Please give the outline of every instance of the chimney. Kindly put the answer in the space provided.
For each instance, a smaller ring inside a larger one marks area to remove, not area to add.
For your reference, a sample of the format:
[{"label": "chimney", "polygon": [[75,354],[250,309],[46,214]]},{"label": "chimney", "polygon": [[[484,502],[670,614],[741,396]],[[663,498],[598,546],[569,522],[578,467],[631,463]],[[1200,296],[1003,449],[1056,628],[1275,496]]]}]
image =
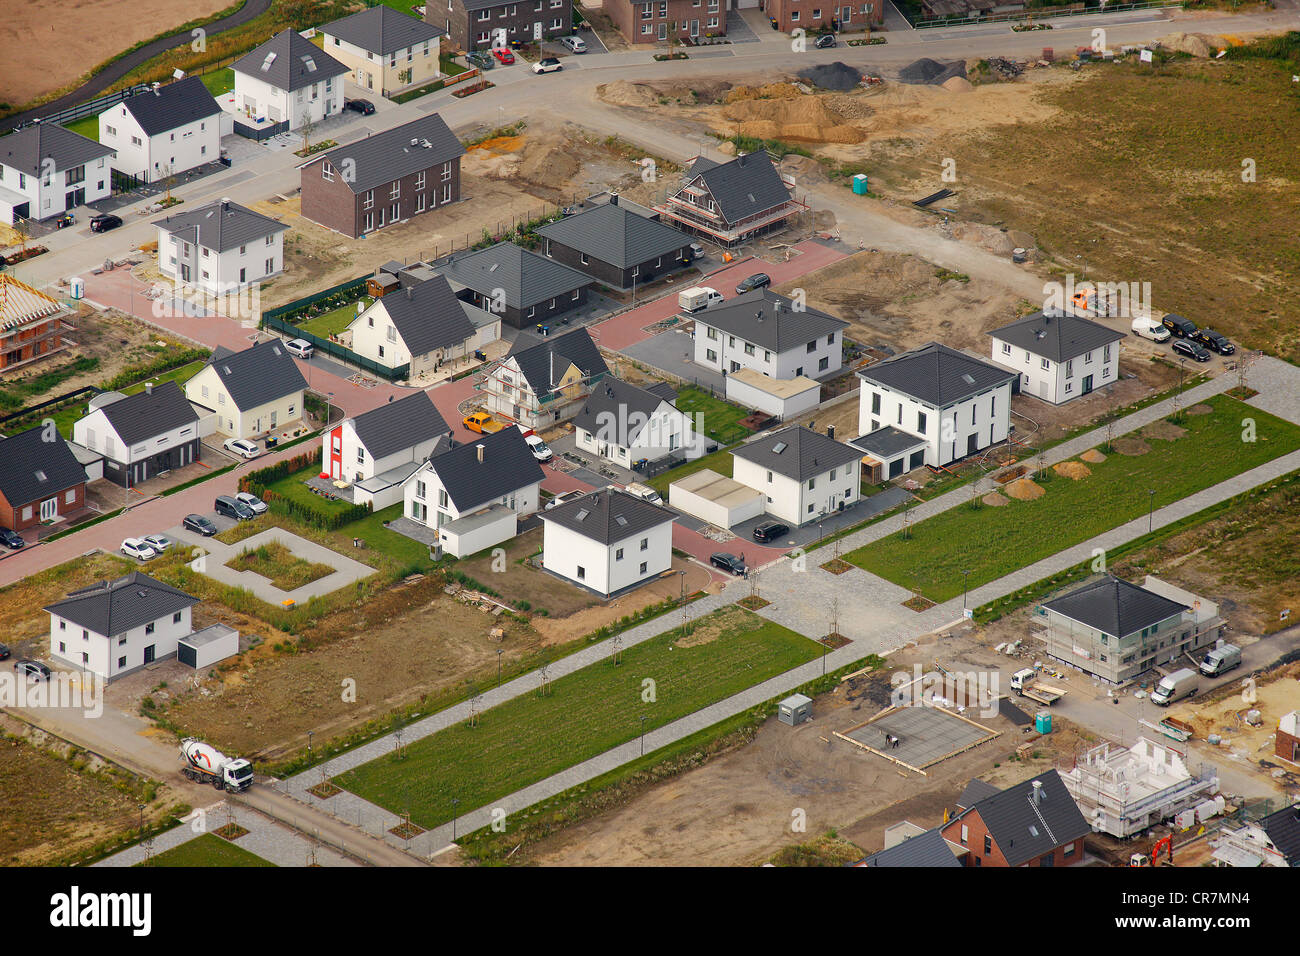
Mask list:
[{"label": "chimney", "polygon": [[153,383],[151,381],[145,383],[145,390],[146,394],[151,394],[152,392]]},{"label": "chimney", "polygon": [[609,205],[614,206],[618,206],[618,194],[615,192],[610,192]]},{"label": "chimney", "polygon": [[827,426],[827,436],[833,440],[835,436],[835,427],[833,424]]},{"label": "chimney", "polygon": [[481,443],[476,444],[477,460],[480,464],[484,462],[485,445]]},{"label": "chimney", "polygon": [[409,286],[405,287],[406,298],[409,300],[413,300],[413,287]]},{"label": "chimney", "polygon": [[231,200],[227,197],[223,197],[220,202],[221,202],[221,210],[224,212],[228,212],[229,210]]},{"label": "chimney", "polygon": [[1034,780],[1032,783],[1032,798],[1035,805],[1040,804],[1042,799],[1042,782],[1038,780]]}]

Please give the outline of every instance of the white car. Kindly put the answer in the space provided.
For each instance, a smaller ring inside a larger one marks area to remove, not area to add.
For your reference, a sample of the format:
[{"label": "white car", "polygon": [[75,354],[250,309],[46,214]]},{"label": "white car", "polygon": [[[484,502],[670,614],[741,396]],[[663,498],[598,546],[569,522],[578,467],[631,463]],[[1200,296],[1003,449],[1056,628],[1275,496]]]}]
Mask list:
[{"label": "white car", "polygon": [[543,440],[535,434],[525,435],[525,440],[529,447],[535,459],[539,461],[545,461],[550,460],[553,456],[553,452]]},{"label": "white car", "polygon": [[158,534],[144,536],[141,540],[158,554],[162,554],[170,548],[173,543],[171,539],[164,535]]},{"label": "white car", "polygon": [[255,443],[244,439],[233,438],[225,441],[223,447],[227,450],[249,460],[257,458],[261,453],[259,446]]},{"label": "white car", "polygon": [[314,347],[311,343],[304,339],[296,338],[285,343],[285,349],[292,355],[305,360],[311,358],[314,351]]},{"label": "white car", "polygon": [[578,54],[587,52],[587,47],[583,39],[575,35],[576,36],[566,36],[561,38],[560,42],[572,52]]},{"label": "white car", "polygon": [[244,504],[248,507],[256,514],[262,514],[268,511],[268,506],[264,501],[254,494],[247,492],[239,492],[234,496],[236,500]]},{"label": "white car", "polygon": [[149,560],[157,556],[157,552],[147,543],[143,539],[135,538],[128,538],[123,541],[119,550],[123,554],[128,557],[132,557],[142,561]]},{"label": "white car", "polygon": [[540,74],[562,70],[563,66],[557,58],[543,58],[534,63],[532,68],[533,72]]}]

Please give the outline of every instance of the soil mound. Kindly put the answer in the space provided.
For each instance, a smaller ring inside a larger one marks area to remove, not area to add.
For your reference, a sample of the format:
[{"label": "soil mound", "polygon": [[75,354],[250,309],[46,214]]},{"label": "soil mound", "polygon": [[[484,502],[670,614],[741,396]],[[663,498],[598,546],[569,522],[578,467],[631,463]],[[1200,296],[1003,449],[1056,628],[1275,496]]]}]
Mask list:
[{"label": "soil mound", "polygon": [[984,504],[993,507],[1005,506],[1009,503],[1008,499],[998,492],[990,492],[981,499]]},{"label": "soil mound", "polygon": [[1122,455],[1133,457],[1142,455],[1148,453],[1151,449],[1149,444],[1139,438],[1122,438],[1114,440],[1113,445],[1114,451]]},{"label": "soil mound", "polygon": [[653,105],[658,101],[654,92],[644,85],[636,84],[623,80],[620,80],[598,86],[596,92],[600,99],[612,105],[621,106],[647,107]]},{"label": "soil mound", "polygon": [[823,98],[815,95],[801,95],[796,98],[751,99],[734,102],[724,107],[721,113],[726,121],[742,135],[761,139],[794,142],[856,144],[865,140],[865,134],[832,108]]},{"label": "soil mound", "polygon": [[1083,461],[1096,464],[1104,462],[1107,458],[1105,454],[1095,449],[1091,449],[1079,455]]},{"label": "soil mound", "polygon": [[1018,479],[1005,487],[1005,493],[1011,497],[1020,500],[1033,500],[1042,496],[1046,492],[1043,488],[1031,479],[1026,477]]},{"label": "soil mound", "polygon": [[973,84],[963,76],[954,76],[940,84],[945,90],[955,93],[966,93],[971,92],[974,88]]},{"label": "soil mound", "polygon": [[966,76],[965,61],[954,61],[945,63],[929,58],[921,58],[900,69],[899,78],[901,82],[914,85],[942,85],[952,78]]},{"label": "soil mound", "polygon": [[1205,404],[1197,404],[1186,409],[1186,413],[1190,415],[1194,415],[1198,416],[1203,415],[1210,414],[1213,410],[1212,406]]},{"label": "soil mound", "polygon": [[858,70],[839,61],[830,64],[817,66],[801,71],[798,75],[808,83],[821,89],[843,92],[857,87],[861,81],[862,75]]},{"label": "soil mound", "polygon": [[1091,471],[1083,462],[1068,461],[1054,465],[1053,470],[1058,474],[1073,480],[1079,480],[1090,475]]},{"label": "soil mound", "polygon": [[1144,438],[1167,441],[1174,441],[1186,435],[1186,429],[1164,420],[1152,423],[1141,430],[1141,434]]},{"label": "soil mound", "polygon": [[1199,58],[1214,58],[1220,50],[1226,48],[1229,44],[1220,37],[1203,33],[1175,33],[1161,38],[1159,41],[1162,47],[1178,52],[1186,53]]}]

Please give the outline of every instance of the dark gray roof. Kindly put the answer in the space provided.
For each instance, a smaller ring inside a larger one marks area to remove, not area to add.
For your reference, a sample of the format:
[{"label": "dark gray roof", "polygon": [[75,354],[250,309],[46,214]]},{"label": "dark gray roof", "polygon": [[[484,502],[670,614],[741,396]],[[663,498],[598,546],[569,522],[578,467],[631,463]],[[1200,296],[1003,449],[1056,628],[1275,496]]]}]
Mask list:
[{"label": "dark gray roof", "polygon": [[928,443],[925,438],[903,431],[893,426],[885,426],[865,435],[849,440],[849,444],[881,460],[887,460],[905,452]]},{"label": "dark gray roof", "polygon": [[688,247],[691,241],[686,234],[661,222],[637,214],[620,205],[604,204],[568,216],[537,229],[538,235],[620,268],[629,268],[663,256],[673,255]]},{"label": "dark gray roof", "polygon": [[[463,444],[455,443],[431,457],[429,463],[446,490],[452,503],[461,514],[534,483],[540,483],[545,476],[519,428],[508,427],[496,433],[478,436],[473,441]],[[483,445],[483,462],[478,462],[478,448]]]},{"label": "dark gray roof", "polygon": [[999,788],[992,784],[978,778],[972,778],[957,800],[956,806],[960,809],[965,809],[984,799],[1000,792]]},{"label": "dark gray roof", "polygon": [[848,323],[815,309],[794,310],[792,300],[768,289],[761,289],[742,294],[694,315],[696,323],[711,326],[778,353],[795,348],[803,348],[809,343],[846,327]]},{"label": "dark gray roof", "polygon": [[883,850],[864,859],[860,865],[868,867],[958,867],[962,865],[943,836],[939,829],[932,829],[907,839],[893,847]]},{"label": "dark gray roof", "polygon": [[232,64],[235,72],[255,77],[281,90],[290,92],[321,82],[325,79],[349,73],[349,69],[292,29],[285,29]]},{"label": "dark gray roof", "polygon": [[697,159],[685,176],[686,185],[699,177],[715,200],[724,219],[730,223],[776,208],[791,200],[790,189],[782,179],[767,152],[760,150],[720,164],[703,158]]},{"label": "dark gray roof", "polygon": [[287,230],[289,226],[235,203],[222,200],[184,212],[172,214],[153,223],[178,238],[221,253]]},{"label": "dark gray roof", "polygon": [[[979,800],[952,819],[959,820],[968,813],[978,813],[1009,866],[1015,867],[1088,835],[1092,830],[1055,769]],[[1033,797],[1035,780],[1042,784],[1040,801],[1035,803]]]},{"label": "dark gray roof", "polygon": [[1300,803],[1282,809],[1260,819],[1257,823],[1265,832],[1278,851],[1282,853],[1289,866],[1294,867],[1300,866]]},{"label": "dark gray roof", "polygon": [[1044,608],[1061,614],[1084,625],[1095,628],[1110,636],[1122,638],[1187,610],[1187,606],[1108,574],[1101,579],[1044,604]]},{"label": "dark gray roof", "polygon": [[440,435],[449,434],[451,430],[426,392],[418,391],[399,400],[390,402],[353,418],[353,426],[359,440],[373,458],[380,459],[399,451],[410,448]]},{"label": "dark gray roof", "polygon": [[318,27],[318,32],[350,43],[370,52],[387,55],[442,36],[446,31],[410,15],[383,5],[369,8]]},{"label": "dark gray roof", "polygon": [[136,120],[146,135],[153,136],[221,113],[221,108],[215,99],[198,77],[186,77],[178,81],[162,86],[155,90],[135,95],[125,100],[122,104]]},{"label": "dark gray roof", "polygon": [[285,350],[280,340],[274,339],[238,352],[219,346],[213,353],[208,363],[215,371],[237,408],[241,410],[250,410],[278,399],[293,392],[306,389],[308,385],[292,356]]},{"label": "dark gray roof", "polygon": [[45,426],[39,425],[0,441],[0,492],[12,507],[17,508],[52,496],[87,481],[86,472],[62,437],[55,433],[52,440],[45,441]]},{"label": "dark gray roof", "polygon": [[96,634],[113,637],[155,621],[198,603],[198,599],[140,572],[136,571],[110,582],[103,582],[70,593],[68,597],[46,607],[48,611]]},{"label": "dark gray roof", "polygon": [[486,296],[495,296],[495,290],[502,289],[505,305],[524,310],[552,298],[567,295],[592,283],[592,278],[568,266],[508,242],[503,242],[482,250],[457,254],[440,265],[440,271],[453,281]]},{"label": "dark gray roof", "polygon": [[570,364],[576,365],[583,374],[590,378],[604,374],[609,370],[587,329],[580,328],[556,337],[533,343],[517,343],[507,357],[515,360],[532,390],[540,397],[548,393],[561,378]]},{"label": "dark gray roof", "polygon": [[466,305],[456,297],[445,277],[438,275],[424,281],[407,283],[377,300],[372,307],[382,305],[412,356],[424,355],[437,349],[458,346],[474,335],[475,329],[466,312]]},{"label": "dark gray roof", "polygon": [[0,137],[0,163],[29,175],[40,175],[42,162],[46,158],[54,159],[56,171],[68,170],[102,157],[116,154],[115,150],[74,132],[50,123],[38,123]]},{"label": "dark gray roof", "polygon": [[1023,317],[1009,324],[988,333],[992,337],[1054,362],[1060,363],[1078,357],[1103,346],[1123,339],[1125,334],[1085,318],[1062,312],[1039,311]]},{"label": "dark gray roof", "polygon": [[1016,377],[1017,373],[994,365],[935,342],[882,361],[857,372],[862,379],[884,386],[936,407],[943,407],[962,401]]},{"label": "dark gray roof", "polygon": [[666,400],[672,405],[676,394],[665,395],[661,390],[653,391],[607,376],[591,390],[586,402],[574,420],[574,426],[597,435],[602,439],[624,447],[630,446],[657,408]]},{"label": "dark gray roof", "polygon": [[464,147],[439,114],[434,113],[335,149],[300,165],[304,175],[322,161],[328,160],[335,169],[351,171],[341,178],[354,193],[361,193],[409,175],[438,166],[464,155]]},{"label": "dark gray roof", "polygon": [[120,439],[128,446],[198,421],[199,417],[176,381],[168,381],[143,391],[100,407],[106,418]]},{"label": "dark gray roof", "polygon": [[607,545],[621,541],[674,520],[673,512],[618,489],[598,489],[541,514],[544,521],[552,521],[589,539]]},{"label": "dark gray roof", "polygon": [[848,462],[857,461],[861,455],[860,450],[800,425],[792,425],[740,446],[732,451],[733,457],[740,458],[797,481],[805,481]]}]

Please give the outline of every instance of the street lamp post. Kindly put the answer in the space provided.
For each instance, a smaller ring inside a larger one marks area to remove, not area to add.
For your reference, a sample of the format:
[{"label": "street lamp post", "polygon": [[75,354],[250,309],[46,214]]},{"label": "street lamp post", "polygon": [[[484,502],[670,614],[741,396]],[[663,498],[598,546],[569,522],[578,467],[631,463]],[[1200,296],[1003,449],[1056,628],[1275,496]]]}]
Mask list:
[{"label": "street lamp post", "polygon": [[647,720],[647,716],[640,716],[641,726],[640,754],[643,758],[644,755],[645,722]]},{"label": "street lamp post", "polygon": [[453,843],[456,839],[456,829],[458,817],[458,813],[457,808],[460,802],[459,798],[452,798],[451,802],[453,809],[453,834],[452,832]]},{"label": "street lamp post", "polygon": [[962,571],[963,577],[963,612],[967,609],[968,577],[971,572],[970,568]]},{"label": "street lamp post", "polygon": [[1148,533],[1150,534],[1153,529],[1153,510],[1155,489],[1152,489],[1148,491],[1149,496],[1149,516]]},{"label": "street lamp post", "polygon": [[502,672],[501,670],[503,649],[498,648],[496,651],[498,659],[498,686],[501,682]]},{"label": "street lamp post", "polygon": [[308,730],[308,750],[310,755],[312,749],[312,739],[315,732]]}]

